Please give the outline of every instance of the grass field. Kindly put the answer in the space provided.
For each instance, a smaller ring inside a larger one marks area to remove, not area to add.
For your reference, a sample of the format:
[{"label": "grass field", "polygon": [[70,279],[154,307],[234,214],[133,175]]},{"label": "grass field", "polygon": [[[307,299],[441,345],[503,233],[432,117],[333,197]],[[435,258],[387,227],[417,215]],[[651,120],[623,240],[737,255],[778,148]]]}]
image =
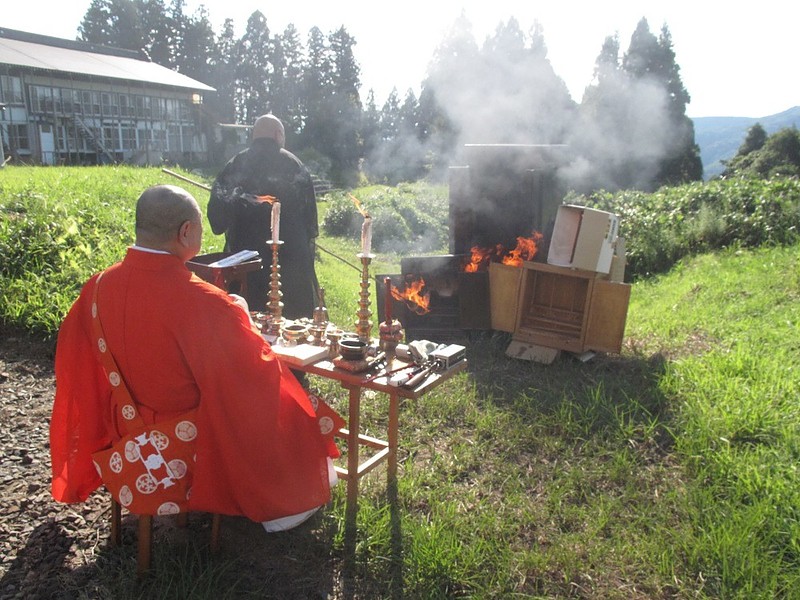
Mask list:
[{"label": "grass field", "polygon": [[[666,274],[639,280],[633,287],[623,352],[583,362],[564,355],[550,366],[506,358],[507,335],[480,333],[469,339],[469,370],[420,400],[401,405],[400,474],[397,504],[389,503],[381,469],[363,480],[354,557],[345,556],[343,486],[339,486],[330,509],[301,537],[283,536],[268,547],[297,564],[296,597],[313,597],[320,584],[311,566],[324,569],[331,597],[380,598],[800,598],[800,403],[800,244],[720,250],[684,258]],[[53,330],[86,274],[118,258],[130,239],[132,204],[145,184],[174,181],[156,170],[96,169],[6,169],[0,184],[0,255],[14,259],[0,266],[3,320],[40,335]],[[172,565],[142,587],[132,584],[133,550],[108,551],[96,557],[96,587],[113,598],[176,597],[207,598],[282,597],[273,573],[254,574],[245,549],[213,558],[179,540],[159,552]],[[342,261],[322,253],[318,270],[333,321],[353,320],[357,307],[358,273]],[[377,397],[365,403],[366,434],[383,436],[386,423],[385,404]],[[320,244],[342,257],[355,256],[358,240],[322,236]],[[342,409],[347,392],[322,381],[313,381]],[[381,255],[374,271],[397,268],[399,256]],[[203,252],[221,249],[221,238],[208,237]],[[23,233],[36,242],[21,249]],[[202,205],[208,194],[193,189]]]}]

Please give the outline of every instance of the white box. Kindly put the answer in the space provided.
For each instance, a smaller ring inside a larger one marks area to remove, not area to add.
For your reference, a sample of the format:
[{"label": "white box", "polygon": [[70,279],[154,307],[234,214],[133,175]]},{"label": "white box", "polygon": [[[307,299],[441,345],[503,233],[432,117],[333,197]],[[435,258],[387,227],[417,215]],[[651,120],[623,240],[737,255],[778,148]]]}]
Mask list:
[{"label": "white box", "polygon": [[619,217],[611,213],[590,208],[574,205],[562,205],[558,209],[549,249],[547,263],[556,266],[573,268],[609,274],[619,227]]}]

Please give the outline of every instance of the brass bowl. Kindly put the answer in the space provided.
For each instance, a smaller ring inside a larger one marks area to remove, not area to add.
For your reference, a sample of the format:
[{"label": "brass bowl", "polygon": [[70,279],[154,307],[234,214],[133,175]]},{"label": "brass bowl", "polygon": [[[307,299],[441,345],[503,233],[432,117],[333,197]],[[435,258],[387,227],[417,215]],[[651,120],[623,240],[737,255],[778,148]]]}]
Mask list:
[{"label": "brass bowl", "polygon": [[359,360],[365,357],[368,347],[367,343],[357,339],[342,339],[339,343],[339,351],[342,357],[347,360]]},{"label": "brass bowl", "polygon": [[298,343],[307,339],[308,333],[308,326],[306,325],[295,323],[284,325],[281,330],[281,334],[284,340],[290,343]]}]

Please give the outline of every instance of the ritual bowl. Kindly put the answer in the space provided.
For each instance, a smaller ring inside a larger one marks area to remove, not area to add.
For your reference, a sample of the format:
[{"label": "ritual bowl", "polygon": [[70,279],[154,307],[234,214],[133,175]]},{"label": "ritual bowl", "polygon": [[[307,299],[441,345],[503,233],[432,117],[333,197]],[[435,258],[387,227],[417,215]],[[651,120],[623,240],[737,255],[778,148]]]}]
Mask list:
[{"label": "ritual bowl", "polygon": [[308,335],[308,326],[303,324],[296,323],[292,323],[284,326],[281,330],[281,334],[284,340],[291,343],[297,343],[303,341],[305,341]]},{"label": "ritual bowl", "polygon": [[366,354],[368,346],[366,342],[361,341],[357,339],[342,339],[339,343],[339,351],[342,357],[347,360],[361,360]]}]

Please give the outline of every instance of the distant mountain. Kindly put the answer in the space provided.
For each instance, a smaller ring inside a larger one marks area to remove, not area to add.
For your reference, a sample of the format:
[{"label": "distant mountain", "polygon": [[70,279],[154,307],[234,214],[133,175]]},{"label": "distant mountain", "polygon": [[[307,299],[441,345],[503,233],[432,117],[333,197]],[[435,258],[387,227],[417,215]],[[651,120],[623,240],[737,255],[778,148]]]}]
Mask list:
[{"label": "distant mountain", "polygon": [[695,127],[695,141],[699,145],[704,172],[704,178],[707,180],[721,174],[725,168],[721,161],[732,158],[736,153],[744,140],[747,132],[754,124],[759,123],[769,135],[784,128],[796,127],[800,128],[800,105],[780,113],[760,118],[738,117],[704,117],[692,119]]}]

